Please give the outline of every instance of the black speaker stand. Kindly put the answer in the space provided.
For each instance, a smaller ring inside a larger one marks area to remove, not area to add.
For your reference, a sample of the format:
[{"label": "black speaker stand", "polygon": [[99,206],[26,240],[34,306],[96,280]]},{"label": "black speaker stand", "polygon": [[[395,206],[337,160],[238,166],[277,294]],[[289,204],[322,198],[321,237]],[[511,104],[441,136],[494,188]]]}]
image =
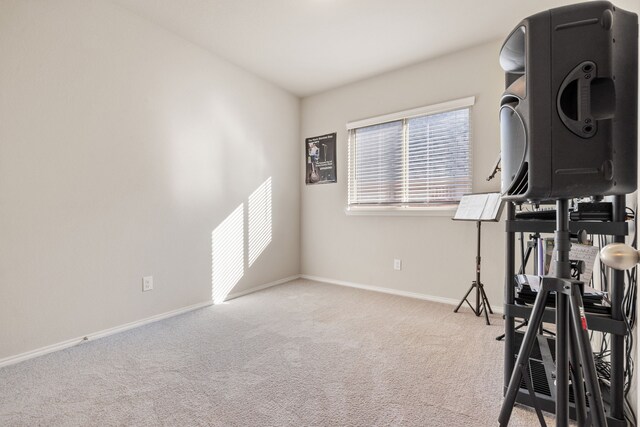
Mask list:
[{"label": "black speaker stand", "polygon": [[[466,301],[469,306],[476,316],[480,316],[484,312],[486,324],[490,325],[488,314],[489,313],[493,314],[490,304],[487,297],[480,277],[481,275],[481,221],[476,221],[477,225],[477,243],[476,266],[476,279],[472,283],[470,287],[458,305],[453,311],[457,313],[462,304]],[[475,307],[469,302],[468,297],[474,288],[476,291],[476,298]]]},{"label": "black speaker stand", "polygon": [[[596,427],[605,427],[607,423],[592,352],[582,298],[584,283],[570,279],[569,251],[571,246],[569,233],[568,200],[557,200],[557,222],[555,234],[556,262],[556,277],[544,277],[532,310],[528,328],[523,340],[505,395],[499,418],[500,427],[507,427],[521,382],[524,381],[541,425],[546,426],[544,419],[536,398],[529,372],[529,359],[535,343],[538,331],[542,325],[542,320],[548,295],[553,291],[556,295],[556,427],[567,427],[569,422],[569,385],[573,388],[577,421],[579,426],[592,425]],[[589,401],[589,411],[587,412],[585,388]]]}]

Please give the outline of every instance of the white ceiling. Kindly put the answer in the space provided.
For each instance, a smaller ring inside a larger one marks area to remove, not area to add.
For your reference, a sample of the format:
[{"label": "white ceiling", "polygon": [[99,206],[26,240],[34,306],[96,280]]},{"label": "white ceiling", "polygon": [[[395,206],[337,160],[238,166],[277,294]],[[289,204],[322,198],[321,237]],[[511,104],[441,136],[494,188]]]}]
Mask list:
[{"label": "white ceiling", "polygon": [[[305,96],[450,52],[504,37],[522,18],[542,10],[576,2],[564,0],[112,0],[133,12],[199,45],[225,59],[299,96]],[[638,10],[638,0],[619,0],[614,3],[625,9]]]}]

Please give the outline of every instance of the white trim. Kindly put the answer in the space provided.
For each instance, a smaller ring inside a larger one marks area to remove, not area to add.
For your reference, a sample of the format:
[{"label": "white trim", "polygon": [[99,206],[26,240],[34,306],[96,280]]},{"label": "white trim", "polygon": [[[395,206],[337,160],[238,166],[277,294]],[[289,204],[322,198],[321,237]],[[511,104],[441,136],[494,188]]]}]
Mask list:
[{"label": "white trim", "polygon": [[301,277],[300,275],[294,275],[285,278],[264,284],[234,293],[230,294],[225,298],[225,302],[242,296],[262,290],[278,285],[286,283],[297,279]]},{"label": "white trim", "polygon": [[[299,278],[348,287],[366,290],[405,297],[423,300],[451,305],[455,306],[459,304],[460,300],[450,298],[399,290],[389,288],[350,282],[303,274]],[[494,313],[503,314],[503,307],[492,307]]]},{"label": "white trim", "polygon": [[[213,301],[210,300],[199,303],[160,314],[93,333],[86,335],[29,351],[16,355],[0,359],[0,368],[31,359],[80,344],[86,341],[94,340],[112,335],[151,323],[159,321],[205,307],[213,305]],[[294,280],[299,278],[299,275],[289,276],[289,277],[244,290],[227,296],[226,301],[235,298],[264,289]]]},{"label": "white trim", "polygon": [[457,209],[457,205],[453,206],[439,207],[422,207],[388,206],[375,206],[356,205],[345,208],[345,215],[364,216],[419,216],[442,217],[453,217]]},{"label": "white trim", "polygon": [[6,366],[21,362],[80,344],[86,341],[94,340],[112,335],[145,325],[212,305],[212,300],[203,302],[156,315],[93,333],[40,348],[12,356],[0,359],[0,368]]},{"label": "white trim", "polygon": [[[152,316],[139,320],[72,339],[0,359],[0,368],[75,346],[86,341],[92,341],[172,317],[212,305],[213,301],[207,301]],[[226,301],[242,296],[301,278],[331,284],[401,296],[451,305],[456,305],[460,302],[454,299],[381,287],[350,282],[303,274],[304,275],[295,275],[238,292],[227,296]],[[495,313],[503,314],[502,306],[498,308],[493,308]]]},{"label": "white trim", "polygon": [[469,96],[471,97],[462,98],[422,107],[412,109],[364,119],[350,122],[348,122],[346,126],[347,130],[380,124],[403,119],[431,114],[435,114],[462,108],[474,106],[475,102],[475,96]]}]

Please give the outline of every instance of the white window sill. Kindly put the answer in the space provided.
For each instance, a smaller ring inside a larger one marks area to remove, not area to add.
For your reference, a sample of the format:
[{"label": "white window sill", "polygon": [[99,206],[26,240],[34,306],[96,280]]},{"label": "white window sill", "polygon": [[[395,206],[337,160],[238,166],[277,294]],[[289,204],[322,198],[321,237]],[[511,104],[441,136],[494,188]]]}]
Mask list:
[{"label": "white window sill", "polygon": [[453,217],[457,209],[457,205],[449,205],[451,206],[431,207],[411,207],[389,206],[378,207],[376,206],[365,206],[349,207],[345,208],[345,215],[364,216],[422,216],[445,217]]}]

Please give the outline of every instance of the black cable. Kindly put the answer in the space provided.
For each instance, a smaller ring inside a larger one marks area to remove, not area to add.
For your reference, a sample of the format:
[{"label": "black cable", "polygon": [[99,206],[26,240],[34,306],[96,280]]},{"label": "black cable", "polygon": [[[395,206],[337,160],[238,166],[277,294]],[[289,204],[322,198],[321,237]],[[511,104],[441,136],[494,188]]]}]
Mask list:
[{"label": "black cable", "polygon": [[[602,291],[608,293],[608,278],[606,273],[608,269],[600,259],[600,268],[601,288]],[[606,236],[598,235],[599,248],[605,248],[607,241]]]},{"label": "black cable", "polygon": [[629,422],[632,427],[636,427],[636,416],[628,399],[625,395],[624,402],[624,411],[625,417]]},{"label": "black cable", "polygon": [[[632,426],[636,427],[636,416],[629,403],[628,396],[632,384],[634,371],[633,348],[634,342],[632,333],[636,320],[636,307],[638,276],[638,267],[637,266],[625,272],[625,287],[621,307],[627,332],[624,337],[625,347],[623,383],[624,401],[624,416]],[[594,361],[598,377],[602,383],[610,386],[612,361],[611,363],[610,337],[607,333],[603,333],[599,351],[594,352]],[[626,220],[633,221],[634,228],[631,246],[637,248],[637,221],[636,210],[626,207]],[[600,261],[601,290],[608,293],[609,289],[608,275],[609,269]],[[601,249],[609,243],[607,236],[598,235],[598,243]]]},{"label": "black cable", "polygon": [[[624,416],[629,421],[632,426],[636,427],[636,416],[628,400],[628,395],[632,384],[634,372],[633,347],[634,343],[632,331],[635,326],[636,318],[636,307],[638,276],[638,268],[636,264],[632,269],[627,270],[625,276],[626,284],[621,305],[623,316],[623,320],[627,329],[627,333],[624,338],[625,347],[624,382],[623,386],[624,398]],[[626,220],[632,220],[634,225],[631,246],[637,249],[637,218],[635,210],[628,207],[626,209]]]}]

